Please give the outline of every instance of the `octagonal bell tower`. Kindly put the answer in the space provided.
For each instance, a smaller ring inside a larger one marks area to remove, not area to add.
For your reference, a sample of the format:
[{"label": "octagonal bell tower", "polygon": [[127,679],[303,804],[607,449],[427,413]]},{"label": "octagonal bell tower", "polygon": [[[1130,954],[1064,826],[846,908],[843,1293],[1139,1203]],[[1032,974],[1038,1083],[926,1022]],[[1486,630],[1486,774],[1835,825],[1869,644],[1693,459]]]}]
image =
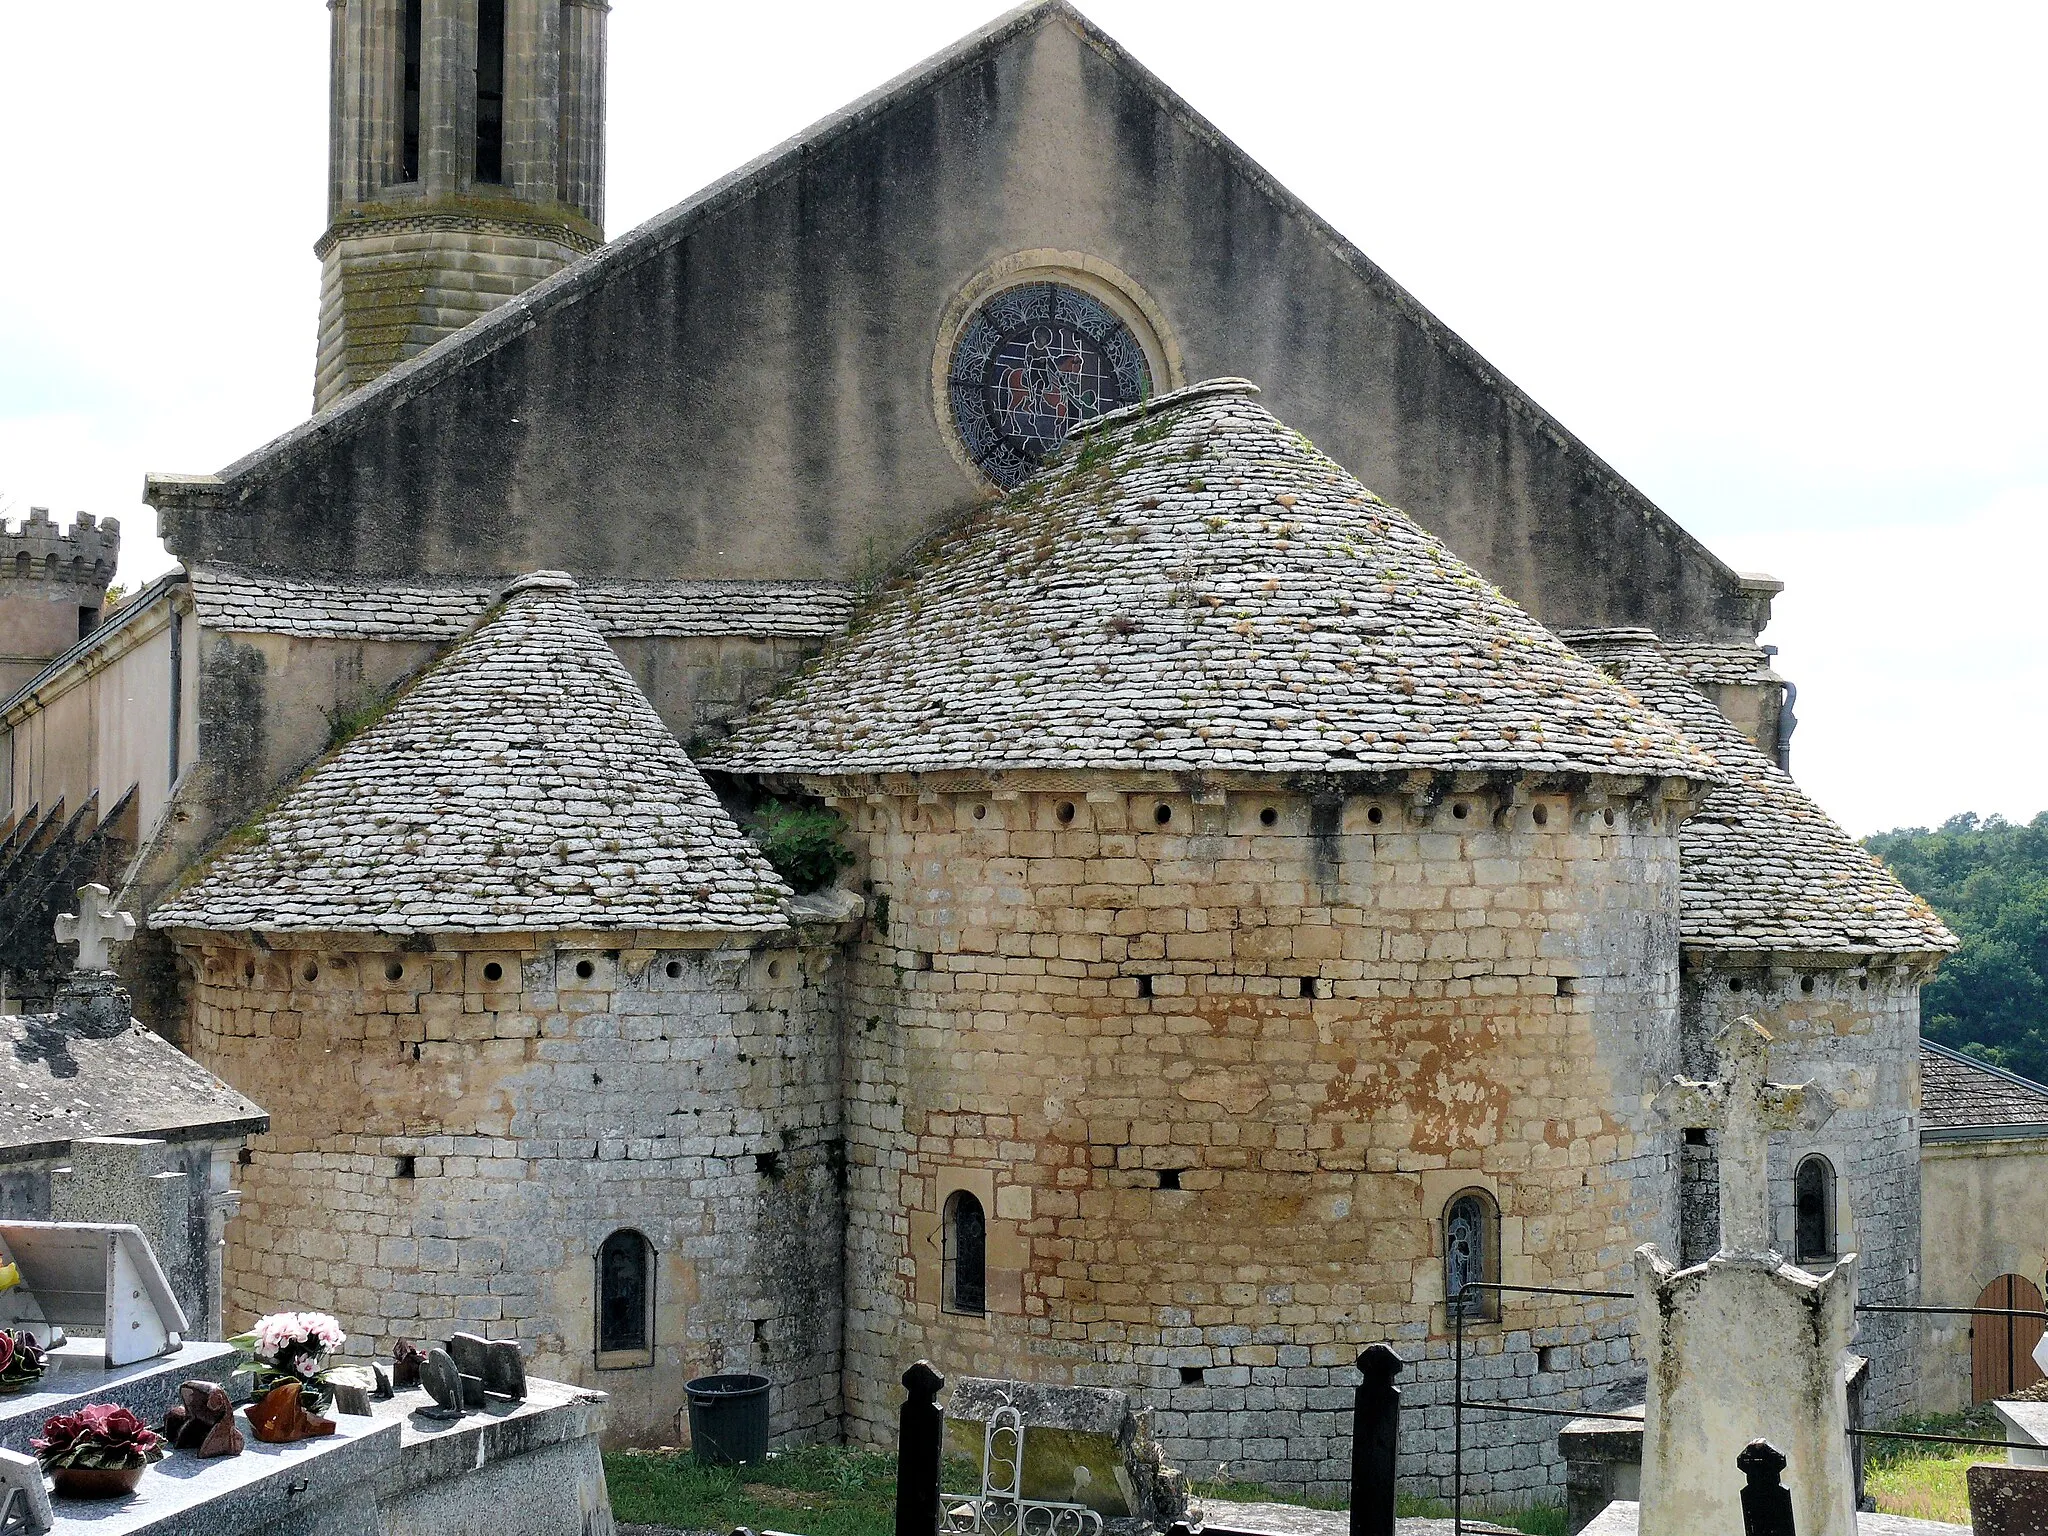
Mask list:
[{"label": "octagonal bell tower", "polygon": [[603,239],[605,41],[609,0],[332,0],[329,227],[314,249],[324,263],[314,408],[321,410],[589,251]]}]

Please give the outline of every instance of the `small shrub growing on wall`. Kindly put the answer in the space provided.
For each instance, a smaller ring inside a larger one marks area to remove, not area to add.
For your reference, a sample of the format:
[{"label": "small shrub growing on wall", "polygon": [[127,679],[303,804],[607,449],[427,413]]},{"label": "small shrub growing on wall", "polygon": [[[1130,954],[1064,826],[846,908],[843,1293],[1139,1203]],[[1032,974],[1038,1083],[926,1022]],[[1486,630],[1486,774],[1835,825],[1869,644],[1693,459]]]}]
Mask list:
[{"label": "small shrub growing on wall", "polygon": [[854,856],[842,843],[844,825],[838,814],[826,807],[810,803],[770,800],[757,807],[746,819],[745,829],[768,861],[799,894],[811,893],[831,884],[840,869],[854,862]]}]

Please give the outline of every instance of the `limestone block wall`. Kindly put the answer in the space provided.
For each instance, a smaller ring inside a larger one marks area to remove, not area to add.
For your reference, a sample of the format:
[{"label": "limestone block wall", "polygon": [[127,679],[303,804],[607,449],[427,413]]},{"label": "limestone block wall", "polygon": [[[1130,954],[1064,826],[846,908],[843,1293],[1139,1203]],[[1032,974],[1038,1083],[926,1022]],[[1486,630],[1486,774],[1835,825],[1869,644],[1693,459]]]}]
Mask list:
[{"label": "limestone block wall", "polygon": [[[873,887],[870,927],[849,976],[845,1072],[849,1145],[847,1407],[853,1437],[890,1439],[904,1363],[925,1354],[947,1372],[1129,1387],[1160,1409],[1154,1427],[1176,1465],[1325,1493],[1344,1491],[1356,1351],[1384,1339],[1409,1356],[1403,1474],[1438,1487],[1450,1471],[1450,1340],[1442,1283],[1444,1205],[1472,1186],[1498,1201],[1504,1276],[1512,1282],[1626,1289],[1634,1244],[1671,1238],[1672,1140],[1646,1119],[1645,1087],[1676,1061],[1678,961],[1675,807],[1656,799],[1605,803],[1537,792],[1514,804],[1485,789],[1406,799],[1248,782],[1225,789],[1080,778],[1034,789],[887,784],[864,796],[836,786]],[[1517,1302],[1473,1329],[1468,1371],[1474,1395],[1575,1407],[1634,1375],[1631,1303]],[[1557,1485],[1553,1422],[1497,1415],[1468,1425],[1468,1492],[1517,1497]],[[988,1213],[988,1316],[958,1316],[942,1306],[940,1212],[953,1189],[974,1191]]]},{"label": "limestone block wall", "polygon": [[[1838,1252],[1857,1251],[1860,1301],[1909,1305],[1921,1300],[1921,1184],[1919,1136],[1919,970],[1879,958],[1686,952],[1683,990],[1684,1055],[1689,1076],[1712,1072],[1712,1040],[1726,1022],[1746,1013],[1755,1017],[1778,1038],[1770,1057],[1774,1081],[1820,1081],[1846,1100],[1816,1133],[1778,1133],[1771,1138],[1771,1176],[1777,1244],[1788,1255],[1795,1253],[1795,1172],[1800,1159],[1815,1152],[1827,1158],[1835,1173],[1835,1218]],[[1865,1412],[1875,1423],[1913,1410],[1918,1329],[1909,1318],[1863,1315],[1855,1349],[1872,1360]]]},{"label": "limestone block wall", "polygon": [[[672,1437],[686,1379],[709,1371],[758,1369],[774,1380],[773,1429],[797,1441],[838,1435],[843,1151],[838,1106],[838,1047],[829,994],[832,952],[794,944],[737,949],[574,947],[533,939],[442,941],[431,954],[353,945],[268,949],[182,932],[178,940],[197,973],[189,1048],[197,1058],[272,1109],[272,1132],[251,1143],[226,1270],[231,1327],[272,1309],[313,1308],[337,1315],[357,1348],[387,1353],[396,1338],[437,1339],[458,1328],[521,1340],[537,1373],[612,1393],[611,1435],[629,1441]],[[600,1371],[596,1357],[595,1257],[606,1236],[623,1227],[641,1231],[657,1254],[653,1363]]]}]

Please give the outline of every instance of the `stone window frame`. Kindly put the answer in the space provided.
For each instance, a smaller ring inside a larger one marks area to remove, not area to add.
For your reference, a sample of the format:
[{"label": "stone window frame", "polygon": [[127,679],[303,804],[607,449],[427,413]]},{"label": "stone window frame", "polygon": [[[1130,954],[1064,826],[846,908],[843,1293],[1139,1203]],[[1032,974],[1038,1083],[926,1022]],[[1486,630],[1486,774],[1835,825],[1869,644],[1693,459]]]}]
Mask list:
[{"label": "stone window frame", "polygon": [[1491,1190],[1479,1185],[1468,1185],[1454,1192],[1443,1204],[1439,1219],[1441,1256],[1446,1316],[1461,1309],[1467,1326],[1476,1323],[1495,1324],[1501,1320],[1500,1293],[1491,1291],[1477,1293],[1458,1304],[1452,1297],[1453,1225],[1461,1206],[1476,1209],[1480,1248],[1477,1283],[1499,1283],[1502,1279],[1502,1215],[1498,1198]]},{"label": "stone window frame", "polygon": [[[1793,1177],[1792,1227],[1794,1262],[1803,1267],[1835,1264],[1842,1253],[1842,1227],[1840,1204],[1840,1176],[1834,1162],[1821,1151],[1811,1151],[1801,1157],[1795,1166]],[[1809,1250],[1806,1240],[1802,1187],[1811,1169],[1819,1178],[1819,1215],[1825,1227],[1822,1246]]]},{"label": "stone window frame", "polygon": [[[621,1226],[607,1233],[593,1253],[593,1356],[596,1370],[616,1370],[648,1367],[654,1364],[658,1303],[659,1254],[652,1240],[639,1227]],[[605,1286],[604,1267],[606,1252],[622,1238],[638,1239],[643,1267],[643,1346],[636,1349],[605,1349],[604,1320]]]},{"label": "stone window frame", "polygon": [[[1000,1181],[1000,1170],[984,1165],[926,1162],[920,1190],[907,1212],[909,1252],[913,1266],[909,1300],[919,1309],[930,1309],[946,1326],[978,1331],[994,1329],[998,1319],[1023,1315],[1025,1274],[1029,1266],[1030,1243],[1022,1228],[1031,1220],[1031,1191],[1028,1185]],[[957,1311],[945,1305],[945,1213],[951,1196],[961,1190],[974,1195],[985,1217],[985,1311],[979,1314]]]},{"label": "stone window frame", "polygon": [[[1425,1170],[1418,1175],[1421,1199],[1418,1215],[1425,1225],[1427,1260],[1416,1263],[1413,1294],[1416,1304],[1426,1308],[1431,1337],[1448,1338],[1457,1330],[1445,1290],[1445,1217],[1453,1200],[1462,1194],[1475,1191],[1487,1197],[1494,1214],[1493,1231],[1496,1238],[1494,1280],[1509,1284],[1530,1284],[1535,1280],[1525,1249],[1524,1219],[1515,1213],[1512,1194],[1495,1175],[1469,1168]],[[1466,1318],[1463,1329],[1466,1337],[1499,1334],[1505,1326],[1498,1315],[1488,1318]],[[1504,1312],[1493,1292],[1495,1314]]]},{"label": "stone window frame", "polygon": [[[941,1310],[957,1316],[984,1318],[988,1315],[987,1244],[989,1212],[975,1191],[958,1187],[945,1197],[940,1214],[942,1265],[940,1298]],[[977,1229],[973,1246],[973,1273],[963,1274],[964,1247],[960,1229],[970,1206]]]},{"label": "stone window frame", "polygon": [[931,368],[932,410],[948,451],[984,498],[1001,494],[975,462],[953,419],[949,382],[954,353],[971,320],[989,298],[1006,289],[1046,282],[1063,284],[1100,302],[1122,322],[1147,356],[1154,396],[1185,387],[1188,382],[1181,346],[1161,307],[1132,276],[1109,262],[1087,253],[1036,247],[1003,256],[969,277],[954,293],[940,318]]}]

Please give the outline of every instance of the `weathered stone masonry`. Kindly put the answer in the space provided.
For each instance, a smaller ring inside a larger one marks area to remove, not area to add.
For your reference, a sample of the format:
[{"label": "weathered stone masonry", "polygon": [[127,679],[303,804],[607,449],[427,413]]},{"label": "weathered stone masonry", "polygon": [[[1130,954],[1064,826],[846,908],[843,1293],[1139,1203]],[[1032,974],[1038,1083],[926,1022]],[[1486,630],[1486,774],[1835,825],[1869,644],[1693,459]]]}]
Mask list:
[{"label": "weathered stone masonry", "polygon": [[[829,944],[767,943],[755,948],[576,947],[500,938],[430,952],[321,947],[298,938],[280,951],[204,935],[191,1051],[223,1076],[292,1109],[252,1146],[226,1284],[235,1319],[289,1307],[332,1310],[360,1347],[387,1353],[394,1338],[438,1338],[459,1327],[522,1340],[541,1374],[603,1387],[613,1398],[614,1432],[629,1438],[668,1435],[688,1377],[717,1369],[759,1369],[776,1381],[774,1431],[795,1441],[837,1436],[842,1154]],[[598,1245],[621,1226],[643,1231],[657,1254],[655,1360],[648,1369],[596,1370],[593,1286]]]},{"label": "weathered stone masonry", "polygon": [[[1672,1226],[1673,1138],[1645,1120],[1644,1086],[1675,1061],[1677,1033],[1676,801],[1525,794],[1512,805],[1478,775],[1433,803],[1260,783],[1196,791],[1088,776],[1023,791],[889,781],[864,797],[834,785],[858,833],[876,913],[849,979],[846,1082],[849,1147],[848,1429],[884,1441],[894,1420],[890,1366],[924,1353],[944,1370],[1141,1387],[1160,1410],[1155,1428],[1178,1465],[1339,1492],[1356,1349],[1384,1338],[1421,1357],[1404,1444],[1410,1473],[1448,1473],[1447,1342],[1440,1216],[1453,1193],[1477,1185],[1499,1200],[1506,1279],[1597,1287],[1619,1284],[1632,1245]],[[1580,1405],[1579,1389],[1630,1376],[1627,1310],[1518,1304],[1471,1331],[1475,1380],[1514,1376],[1512,1395]],[[989,1317],[958,1316],[940,1307],[939,1211],[954,1187],[981,1193],[989,1215]],[[1490,1423],[1471,1488],[1516,1493],[1552,1482],[1547,1425]]]}]

